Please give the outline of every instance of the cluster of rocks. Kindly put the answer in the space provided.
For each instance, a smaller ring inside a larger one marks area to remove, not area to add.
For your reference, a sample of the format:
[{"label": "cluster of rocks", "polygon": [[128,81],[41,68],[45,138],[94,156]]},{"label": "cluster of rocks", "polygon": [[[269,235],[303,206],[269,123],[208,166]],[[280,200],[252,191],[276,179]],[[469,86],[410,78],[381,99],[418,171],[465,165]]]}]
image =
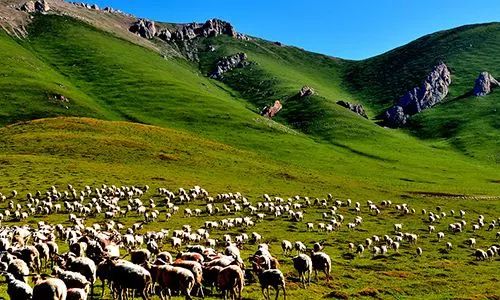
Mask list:
[{"label": "cluster of rocks", "polygon": [[314,89],[308,86],[303,86],[300,90],[298,94],[298,96],[302,98],[303,97],[311,96],[315,94],[315,93]]},{"label": "cluster of rocks", "polygon": [[50,7],[46,0],[39,0],[37,1],[28,1],[22,5],[20,9],[23,11],[30,13],[34,13],[38,12],[41,13],[46,12],[50,10]]},{"label": "cluster of rocks", "polygon": [[236,68],[241,68],[246,66],[250,63],[247,60],[248,56],[244,53],[238,53],[233,55],[224,57],[219,60],[216,65],[215,68],[209,75],[210,78],[217,79],[221,80],[226,72],[230,71]]},{"label": "cluster of rocks", "polygon": [[482,72],[476,80],[475,85],[473,90],[473,94],[476,96],[484,96],[490,93],[494,87],[499,87],[500,85],[500,84],[490,73],[486,72]]},{"label": "cluster of rocks", "polygon": [[337,104],[348,109],[361,116],[368,119],[368,117],[364,109],[364,107],[360,104],[355,104],[340,100],[342,101],[338,101]]},{"label": "cluster of rocks", "polygon": [[138,21],[131,26],[129,30],[139,35],[144,38],[150,39],[156,36],[157,32],[155,24],[153,21],[151,21],[143,19],[139,19]]},{"label": "cluster of rocks", "polygon": [[[163,28],[157,29],[154,21],[139,19],[130,28],[131,32],[138,34],[144,38],[150,39],[156,36],[161,39],[168,42],[172,41],[175,42],[179,42],[192,40],[198,37],[210,37],[222,35],[226,35],[235,38],[248,40],[248,37],[235,31],[234,27],[230,23],[217,19],[213,19],[209,20],[204,23],[192,23],[178,26],[174,31],[167,28]],[[148,25],[146,29],[144,25]]]},{"label": "cluster of rocks", "polygon": [[[68,2],[78,7],[86,8],[87,9],[100,11],[101,10],[100,7],[96,4],[91,4],[80,2]],[[102,11],[113,13],[119,13],[124,14],[122,11],[114,9],[115,8],[110,7],[106,7],[102,9]]]},{"label": "cluster of rocks", "polygon": [[451,74],[446,64],[440,63],[430,72],[420,87],[416,87],[408,92],[392,107],[385,112],[384,119],[385,126],[394,127],[400,127],[406,124],[407,121],[410,116],[420,112],[423,110],[433,106],[440,102],[447,96],[451,82]]},{"label": "cluster of rocks", "polygon": [[282,108],[283,107],[280,101],[278,100],[276,100],[273,106],[266,106],[261,110],[260,114],[269,118],[273,118]]}]

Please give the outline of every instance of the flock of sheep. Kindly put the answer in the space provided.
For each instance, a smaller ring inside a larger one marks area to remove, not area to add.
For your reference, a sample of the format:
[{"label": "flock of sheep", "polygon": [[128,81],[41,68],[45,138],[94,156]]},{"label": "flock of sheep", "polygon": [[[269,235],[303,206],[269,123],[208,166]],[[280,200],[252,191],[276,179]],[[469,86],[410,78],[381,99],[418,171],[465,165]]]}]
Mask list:
[{"label": "flock of sheep", "polygon": [[[136,295],[146,300],[155,295],[162,299],[178,295],[186,298],[203,297],[208,292],[212,295],[219,294],[225,299],[241,299],[245,285],[258,282],[266,299],[270,299],[270,288],[274,288],[277,300],[281,292],[286,299],[286,278],[280,268],[280,262],[272,252],[261,234],[251,230],[259,222],[281,219],[300,225],[306,231],[327,234],[343,229],[355,231],[364,221],[363,216],[377,216],[387,209],[402,215],[418,214],[409,204],[394,204],[386,199],[379,204],[369,201],[364,205],[358,202],[336,200],[330,195],[323,199],[296,196],[286,199],[265,195],[253,203],[239,193],[218,194],[214,198],[205,190],[197,186],[189,190],[179,189],[176,193],[163,188],[157,188],[154,197],[146,200],[149,187],[120,186],[86,187],[79,192],[69,184],[67,190],[59,191],[54,187],[42,192],[20,196],[15,190],[8,195],[0,195],[0,200],[4,209],[0,211],[0,271],[6,278],[7,292],[12,300],[62,300],[103,298],[107,291],[113,299],[133,299]],[[306,287],[310,284],[312,274],[324,273],[327,282],[331,279],[332,263],[330,256],[323,251],[324,244],[318,241],[311,247],[300,241],[282,240],[281,247],[284,255],[298,254],[290,259],[299,281]],[[458,234],[462,232],[484,230],[494,232],[500,218],[488,220],[481,216],[471,225],[464,220],[465,212],[443,211],[439,206],[432,211],[421,210],[429,234],[436,234],[439,243],[445,239],[447,234]],[[398,252],[404,243],[414,248],[415,256],[422,256],[424,249],[418,246],[419,235],[413,232],[404,232],[404,223],[393,224],[393,231],[384,235],[374,235],[362,241],[348,243],[345,250],[362,257],[369,250],[373,256],[386,255],[389,251]],[[491,260],[500,254],[500,245],[494,243],[487,249],[475,249],[476,238],[466,238],[466,242],[477,260]],[[187,224],[175,229],[171,228],[145,232],[144,226],[153,224],[161,219],[168,221],[175,214],[182,215]],[[35,227],[20,224],[30,217],[59,216],[68,216],[60,225],[40,220]],[[305,222],[304,217],[312,207],[321,214],[316,217],[322,222]],[[242,257],[239,250],[251,243],[256,250],[250,257]],[[448,225],[448,232],[435,232],[437,224],[449,219],[454,221]],[[191,228],[190,218],[203,217],[204,223],[200,228]],[[342,208],[352,213],[353,220],[348,220],[340,213]],[[94,290],[98,278],[101,283],[101,292],[98,296]],[[122,223],[134,218],[141,219],[129,226]],[[450,241],[445,245],[449,252],[454,248]],[[102,220],[91,225],[88,219]],[[495,232],[495,240],[500,240],[500,232]]]}]

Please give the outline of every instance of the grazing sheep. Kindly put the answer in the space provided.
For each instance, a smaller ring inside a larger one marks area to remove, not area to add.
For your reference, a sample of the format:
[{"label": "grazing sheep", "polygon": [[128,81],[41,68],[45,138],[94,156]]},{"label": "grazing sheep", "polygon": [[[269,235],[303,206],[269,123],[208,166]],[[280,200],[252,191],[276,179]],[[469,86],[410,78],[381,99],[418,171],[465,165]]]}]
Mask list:
[{"label": "grazing sheep", "polygon": [[441,241],[445,236],[443,232],[438,232],[437,235],[438,241]]},{"label": "grazing sheep", "polygon": [[62,269],[56,266],[53,270],[52,274],[56,276],[64,282],[67,288],[76,288],[83,289],[88,292],[89,286],[90,284],[86,278],[82,274],[75,272],[62,270]]},{"label": "grazing sheep", "polygon": [[416,254],[417,256],[421,256],[423,252],[422,248],[418,247],[416,250]]},{"label": "grazing sheep", "polygon": [[281,245],[283,252],[284,255],[287,255],[292,251],[293,247],[291,242],[287,240],[283,240],[281,244]]},{"label": "grazing sheep", "polygon": [[67,290],[67,296],[66,300],[87,300],[87,293],[85,290],[77,288],[71,288]]},{"label": "grazing sheep", "polygon": [[5,279],[6,277],[7,289],[7,294],[9,295],[10,299],[21,300],[29,300],[32,298],[33,292],[32,288],[26,283],[15,278],[12,274],[8,273],[4,273]]},{"label": "grazing sheep", "polygon": [[[306,284],[310,284],[311,274],[313,270],[312,260],[311,259],[308,255],[303,254],[299,254],[299,255],[293,258],[294,269],[295,268],[299,274],[299,279],[304,285],[305,288]],[[308,278],[307,279],[307,283],[305,276],[307,274]]]},{"label": "grazing sheep", "polygon": [[43,279],[40,277],[35,277],[34,280],[35,285],[33,289],[33,295],[32,300],[66,300],[67,296],[67,289],[63,281],[59,279],[55,278],[51,278]]},{"label": "grazing sheep", "polygon": [[142,300],[148,300],[147,294],[152,282],[151,273],[141,266],[129,263],[124,263],[118,260],[107,259],[104,264],[105,269],[108,271],[108,280],[113,284],[113,289],[117,290],[121,300],[127,289],[139,291]]},{"label": "grazing sheep", "polygon": [[176,267],[181,267],[186,269],[192,272],[193,275],[195,280],[195,286],[197,289],[197,295],[203,297],[204,297],[203,288],[203,271],[201,263],[196,261],[177,259],[172,265]]},{"label": "grazing sheep", "polygon": [[276,290],[276,299],[278,299],[280,286],[283,290],[284,299],[286,299],[286,286],[285,279],[283,274],[280,270],[276,269],[263,270],[257,267],[257,273],[261,287],[263,296],[267,300],[271,299],[270,298],[269,286]]},{"label": "grazing sheep", "polygon": [[168,265],[152,265],[150,268],[153,283],[157,283],[162,289],[160,293],[161,298],[163,299],[163,291],[167,291],[168,295],[170,296],[172,291],[180,291],[187,299],[191,299],[191,291],[195,284],[195,279],[192,272],[186,269],[179,267],[175,267]]},{"label": "grazing sheep", "polygon": [[240,267],[235,265],[231,265],[227,267],[220,270],[218,274],[217,280],[217,284],[222,292],[224,300],[228,298],[231,299],[242,299],[241,293],[243,289],[244,285],[244,274]]},{"label": "grazing sheep", "polygon": [[453,247],[451,242],[447,242],[446,245],[446,247],[448,251],[452,250]]},{"label": "grazing sheep", "polygon": [[294,245],[295,249],[295,251],[296,249],[298,254],[306,252],[307,248],[306,247],[302,242],[298,241],[296,241]]},{"label": "grazing sheep", "polygon": [[487,252],[481,249],[477,249],[475,252],[476,261],[477,260],[484,260],[488,259],[488,255]]},{"label": "grazing sheep", "polygon": [[151,256],[151,252],[147,249],[139,249],[137,250],[131,250],[129,254],[130,254],[131,262],[138,265],[143,265],[149,260]]},{"label": "grazing sheep", "polygon": [[470,238],[467,240],[467,244],[470,245],[468,246],[472,248],[473,247],[476,245],[476,239],[474,238]]},{"label": "grazing sheep", "polygon": [[330,278],[330,274],[332,266],[330,256],[323,252],[313,252],[311,255],[312,265],[316,280],[317,280],[318,276],[318,271],[321,271],[325,273],[326,277],[326,281],[328,282]]},{"label": "grazing sheep", "polygon": [[358,254],[359,256],[363,256],[362,255],[365,250],[364,246],[362,244],[358,244],[358,246],[356,248],[356,254]]}]

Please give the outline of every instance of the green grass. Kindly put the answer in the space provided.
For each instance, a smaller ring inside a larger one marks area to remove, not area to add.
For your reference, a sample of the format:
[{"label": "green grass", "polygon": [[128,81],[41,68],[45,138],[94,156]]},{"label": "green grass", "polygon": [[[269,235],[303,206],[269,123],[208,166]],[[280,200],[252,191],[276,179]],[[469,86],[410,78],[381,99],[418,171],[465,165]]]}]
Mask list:
[{"label": "green grass", "polygon": [[[466,209],[468,223],[478,214],[484,214],[489,219],[499,216],[498,200],[473,200],[477,196],[496,196],[500,195],[498,92],[483,98],[459,98],[472,87],[476,75],[485,68],[497,75],[498,24],[467,27],[426,37],[381,56],[361,62],[351,62],[311,53],[292,47],[280,47],[259,39],[244,41],[221,37],[198,40],[200,63],[196,64],[180,58],[168,58],[68,17],[37,15],[29,28],[29,37],[20,41],[0,32],[0,57],[3,63],[0,81],[0,189],[4,194],[16,188],[21,194],[50,186],[114,184],[163,186],[170,189],[200,185],[212,192],[240,191],[254,201],[263,193],[288,197],[297,194],[323,198],[328,192],[342,199],[349,197],[356,201],[391,199],[395,202],[407,202],[418,210],[441,205],[447,209]],[[289,258],[280,257],[290,282],[291,298],[319,298],[335,291],[337,296],[368,297],[375,292],[382,298],[482,298],[498,293],[498,282],[493,280],[497,262],[474,263],[469,250],[460,246],[470,233],[448,237],[458,248],[449,254],[440,253],[434,237],[427,237],[420,215],[400,216],[391,209],[378,218],[363,213],[366,223],[353,233],[344,229],[330,236],[305,232],[304,226],[283,220],[266,220],[254,229],[272,242],[273,252],[278,253],[280,239],[293,237],[310,243],[319,239],[326,240],[327,250],[334,260],[334,281],[328,286],[315,283],[311,292],[299,288],[294,282]],[[445,58],[454,75],[450,94],[446,102],[413,118],[408,130],[386,130],[335,104],[338,99],[364,104],[372,119],[409,88],[419,83],[434,63],[432,58]],[[414,248],[403,247],[402,255],[373,260],[368,256],[351,260],[343,258],[348,242],[360,242],[374,234],[382,235],[391,232],[393,223],[405,223],[405,231],[421,232],[424,257],[413,259]],[[240,51],[247,53],[252,66],[229,73],[223,82],[207,79],[206,75],[219,57]],[[259,116],[257,110],[278,99],[282,100],[284,108],[273,121]],[[197,227],[204,220],[175,217],[172,221],[153,224],[146,229],[175,228],[187,221]],[[303,85],[313,86],[318,95],[301,99],[295,96]],[[480,248],[493,243],[492,233],[479,232]],[[307,221],[319,222],[320,209],[307,209]],[[247,298],[260,298],[257,285],[247,287]],[[70,103],[52,101],[53,95],[65,95]],[[57,215],[49,220],[62,223],[67,216]],[[348,221],[354,218],[353,212],[342,209]],[[138,220],[139,216],[119,220],[128,224]],[[216,47],[215,53],[204,51],[210,43]],[[447,219],[438,226],[438,231],[447,229]],[[463,48],[472,42],[474,51]],[[254,251],[249,246],[244,255]]]}]

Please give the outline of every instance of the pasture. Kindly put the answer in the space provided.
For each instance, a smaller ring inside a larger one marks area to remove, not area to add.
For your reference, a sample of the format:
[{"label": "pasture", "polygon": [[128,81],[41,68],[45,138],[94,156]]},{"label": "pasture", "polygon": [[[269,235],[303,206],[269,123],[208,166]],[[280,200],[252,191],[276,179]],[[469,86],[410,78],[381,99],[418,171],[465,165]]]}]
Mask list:
[{"label": "pasture", "polygon": [[[487,249],[500,243],[498,236],[499,226],[489,227],[493,222],[498,225],[500,214],[497,198],[461,199],[431,197],[400,199],[351,199],[349,206],[347,198],[330,198],[326,195],[269,195],[269,199],[259,195],[239,195],[236,191],[199,195],[188,200],[175,188],[169,196],[152,186],[147,191],[139,184],[131,195],[116,196],[116,206],[104,204],[112,199],[105,195],[110,187],[96,186],[89,188],[75,187],[76,201],[67,187],[58,187],[55,194],[51,187],[48,194],[41,188],[41,195],[37,196],[35,189],[30,193],[40,201],[27,200],[26,195],[19,193],[14,197],[10,191],[2,191],[5,197],[2,203],[2,236],[8,236],[7,232],[17,226],[29,226],[36,229],[40,221],[52,226],[60,224],[67,228],[75,228],[79,221],[84,225],[81,234],[86,236],[86,228],[100,223],[102,232],[110,221],[124,225],[118,230],[123,238],[128,228],[141,225],[133,234],[143,237],[154,231],[168,230],[169,236],[157,241],[162,251],[168,251],[175,256],[180,251],[185,251],[187,245],[205,245],[207,238],[199,236],[192,240],[184,239],[180,248],[172,248],[171,238],[175,230],[182,230],[183,225],[190,225],[192,232],[205,227],[207,221],[217,222],[218,227],[208,229],[210,239],[217,239],[216,252],[223,252],[226,246],[224,236],[229,235],[233,243],[246,232],[250,239],[238,244],[246,269],[252,269],[248,259],[256,252],[258,243],[267,243],[271,254],[278,260],[286,279],[287,296],[292,299],[347,298],[389,298],[442,299],[450,298],[475,299],[499,297],[500,285],[498,278],[499,255],[480,261],[474,256],[476,249]],[[298,280],[298,273],[293,269],[292,258],[298,253],[295,249],[289,254],[283,254],[281,244],[283,240],[304,242],[309,251],[317,241],[332,260],[331,279],[327,284],[323,273],[305,289]],[[244,299],[263,299],[258,282],[247,281],[242,295]],[[394,241],[398,235],[404,236],[397,251],[393,250],[385,235]],[[449,224],[466,222],[461,232],[451,232]],[[67,251],[69,242],[57,237],[60,253]],[[356,253],[356,249],[349,249],[349,243],[365,245],[364,253]],[[16,221],[15,210],[29,214],[26,219]],[[387,254],[374,253],[374,247],[388,246]],[[404,238],[406,234],[418,235],[414,245]],[[205,293],[208,299],[220,298],[220,293],[214,290],[214,294]],[[250,218],[250,225],[239,225],[238,219]],[[253,231],[263,238],[255,243],[251,241]],[[320,230],[321,224],[333,225],[333,230]],[[61,195],[60,199],[49,201],[47,195]],[[128,246],[131,248],[147,248],[145,243]],[[296,212],[302,212],[303,220],[293,219]],[[122,256],[128,251],[124,242],[120,247]],[[6,285],[2,284],[0,295],[6,297]],[[471,247],[467,244],[470,238],[476,239],[476,245]],[[52,211],[55,204],[61,204],[60,212]],[[480,224],[481,214],[484,225],[474,230],[473,225]],[[207,210],[207,203],[214,206],[211,215]],[[441,216],[431,223],[430,214]],[[356,218],[363,220],[350,229]],[[52,207],[49,213],[38,207]],[[394,224],[401,224],[402,228],[396,232]],[[103,208],[99,214],[96,209],[96,203]],[[158,212],[157,218],[151,218],[151,212]],[[438,240],[438,232],[444,233],[444,238]],[[100,282],[94,293],[100,295]],[[122,192],[131,187],[116,187]],[[417,248],[422,248],[422,255],[417,255]],[[433,232],[429,232],[429,225],[436,227]],[[367,245],[366,238],[373,241],[371,246]],[[452,244],[452,250],[445,247],[448,242]],[[108,288],[105,299],[111,299]],[[78,219],[70,221],[70,213]],[[140,203],[131,206],[126,214],[127,208],[132,203]],[[13,211],[6,217],[5,210]],[[374,236],[380,237],[380,242],[376,242]],[[50,267],[41,272],[50,273]],[[373,201],[371,210],[368,201]],[[36,210],[30,213],[30,206]]]}]

